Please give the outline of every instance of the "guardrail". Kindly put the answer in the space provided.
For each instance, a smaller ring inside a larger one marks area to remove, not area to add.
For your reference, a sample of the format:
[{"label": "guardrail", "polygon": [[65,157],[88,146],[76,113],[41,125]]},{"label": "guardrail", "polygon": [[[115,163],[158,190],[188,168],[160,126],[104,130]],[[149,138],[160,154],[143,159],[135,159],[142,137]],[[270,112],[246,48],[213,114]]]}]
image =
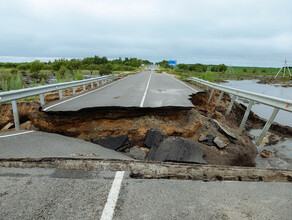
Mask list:
[{"label": "guardrail", "polygon": [[229,114],[235,101],[237,97],[240,97],[249,100],[249,103],[242,120],[240,126],[240,130],[243,130],[248,117],[252,107],[255,102],[274,107],[274,111],[265,125],[256,141],[256,146],[259,146],[266,133],[270,127],[279,111],[280,110],[289,111],[287,112],[292,112],[292,100],[284,99],[265,95],[233,88],[213,83],[195,77],[191,77],[186,80],[192,81],[205,86],[209,89],[210,87],[211,91],[208,101],[209,104],[215,90],[219,90],[221,92],[215,106],[216,107],[218,106],[222,98],[224,93],[232,95],[231,101],[227,109],[225,116]]},{"label": "guardrail", "polygon": [[109,75],[105,75],[107,76],[104,76],[88,79],[77,81],[76,81],[61,83],[52,84],[41,86],[31,88],[27,88],[18,90],[14,90],[6,92],[0,92],[0,103],[11,101],[14,119],[15,129],[18,130],[20,126],[17,105],[17,100],[23,98],[38,95],[40,96],[40,101],[41,105],[45,105],[44,94],[50,92],[59,91],[59,98],[61,101],[63,97],[62,95],[62,91],[63,89],[72,88],[73,90],[73,95],[77,94],[76,93],[76,87],[79,86],[83,86],[83,91],[86,91],[86,86],[87,84],[91,84],[91,89],[94,88],[94,83],[97,83],[97,87],[101,81],[101,85],[103,85],[112,81],[116,77]]}]

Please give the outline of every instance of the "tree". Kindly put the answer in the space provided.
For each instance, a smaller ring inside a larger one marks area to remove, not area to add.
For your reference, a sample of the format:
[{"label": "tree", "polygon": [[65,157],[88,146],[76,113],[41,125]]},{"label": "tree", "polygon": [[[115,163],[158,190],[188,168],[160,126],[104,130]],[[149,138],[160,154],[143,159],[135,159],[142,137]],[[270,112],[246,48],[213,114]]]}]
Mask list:
[{"label": "tree", "polygon": [[219,72],[225,72],[227,70],[227,66],[224,64],[220,64],[219,66],[218,64],[218,68]]},{"label": "tree", "polygon": [[36,76],[39,74],[42,69],[44,65],[44,63],[42,63],[38,60],[37,60],[33,62],[32,61],[30,68],[30,72],[34,74]]},{"label": "tree", "polygon": [[110,64],[102,64],[104,65],[100,65],[99,69],[99,73],[102,77],[102,75],[110,74],[112,72],[112,68]]},{"label": "tree", "polygon": [[163,68],[169,68],[169,61],[165,60],[162,61],[157,63],[155,63],[159,65]]},{"label": "tree", "polygon": [[212,66],[211,68],[211,72],[219,72],[219,68],[216,66]]},{"label": "tree", "polygon": [[80,60],[74,59],[70,59],[72,60],[68,61],[66,66],[67,68],[71,73],[72,75],[74,71],[76,71],[81,67],[82,63]]},{"label": "tree", "polygon": [[67,72],[67,68],[65,66],[61,66],[61,67],[58,72],[59,72],[60,76],[63,77],[64,77],[66,72]]},{"label": "tree", "polygon": [[95,64],[91,64],[87,66],[87,69],[91,71],[90,72],[92,75],[94,70],[98,70],[99,68],[99,66]]},{"label": "tree", "polygon": [[55,71],[60,71],[58,70],[62,67],[60,66],[66,66],[66,61],[63,59],[59,59],[61,60],[55,60],[52,66],[52,69]]},{"label": "tree", "polygon": [[189,68],[187,64],[178,64],[178,68],[184,70],[188,70]]},{"label": "tree", "polygon": [[196,63],[198,64],[193,64],[189,65],[189,69],[190,71],[201,72],[206,72],[207,70],[207,65],[202,65],[204,64]]},{"label": "tree", "polygon": [[18,65],[17,68],[19,70],[26,71],[30,69],[30,64],[28,63],[22,63]]}]

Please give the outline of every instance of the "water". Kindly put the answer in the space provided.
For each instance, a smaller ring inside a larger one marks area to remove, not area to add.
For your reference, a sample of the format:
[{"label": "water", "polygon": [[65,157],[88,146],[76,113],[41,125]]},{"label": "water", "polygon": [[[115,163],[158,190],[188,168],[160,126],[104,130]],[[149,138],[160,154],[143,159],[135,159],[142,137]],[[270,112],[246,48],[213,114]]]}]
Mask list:
[{"label": "water", "polygon": [[[258,93],[276,97],[292,100],[292,87],[282,87],[278,85],[260,84],[257,83],[257,80],[245,80],[237,81],[233,80],[223,84],[227,86],[244,90]],[[251,110],[261,117],[268,120],[271,115],[274,108],[261,104],[254,104]],[[292,113],[287,112],[282,110],[280,110],[275,119],[275,122],[292,127]],[[245,105],[248,105],[241,99],[237,99],[236,101],[241,103]]]},{"label": "water", "polygon": [[[258,146],[257,149],[259,154],[257,156],[255,160],[256,164],[256,167],[263,168],[268,168],[287,169],[292,170],[292,139],[290,138],[285,138],[284,140],[279,142],[274,145],[263,146],[263,145]],[[264,158],[260,156],[261,151],[265,149],[271,151],[274,155],[270,158]],[[259,135],[261,131],[260,129],[254,129],[250,131],[250,134],[254,135],[255,137],[259,136]]]},{"label": "water", "polygon": [[[292,170],[292,138],[286,138],[282,141],[281,141],[274,145],[268,146],[258,146],[258,153],[265,149],[272,152],[274,156],[270,158],[263,158],[258,154],[256,158],[256,167],[286,169]],[[223,84],[227,86],[244,90],[258,93],[292,100],[292,87],[285,88],[278,85],[258,84],[256,80],[244,80],[240,81],[231,81]],[[269,119],[270,115],[271,115],[274,108],[261,104],[254,104],[252,109],[256,114],[265,119]],[[275,119],[275,121],[283,125],[287,125],[292,127],[292,113],[280,110]],[[257,138],[262,130],[254,129],[249,132]],[[237,99],[237,101],[247,106],[246,102],[242,99]]]}]

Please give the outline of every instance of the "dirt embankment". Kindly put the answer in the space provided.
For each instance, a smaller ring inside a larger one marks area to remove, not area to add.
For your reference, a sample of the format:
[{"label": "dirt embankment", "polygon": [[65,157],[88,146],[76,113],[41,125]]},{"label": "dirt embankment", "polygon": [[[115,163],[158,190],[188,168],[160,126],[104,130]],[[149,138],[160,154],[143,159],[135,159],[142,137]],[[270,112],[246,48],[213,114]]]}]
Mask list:
[{"label": "dirt embankment", "polygon": [[292,87],[292,77],[285,77],[279,76],[276,78],[273,76],[269,76],[271,77],[264,77],[260,78],[258,82],[256,83],[263,84],[276,84],[277,86],[286,87]]},{"label": "dirt embankment", "polygon": [[[239,127],[244,114],[246,110],[246,106],[235,102],[229,115],[226,118],[225,115],[226,111],[231,100],[227,94],[224,94],[222,99],[217,107],[215,108],[216,103],[221,92],[216,91],[213,96],[209,104],[207,103],[210,93],[208,92],[202,92],[195,94],[197,95],[192,96],[191,100],[199,111],[205,116],[219,120],[225,119],[225,123],[230,126],[235,126]],[[248,118],[245,128],[248,132],[251,129],[262,129],[266,122],[266,120],[260,117],[251,111]],[[275,122],[271,125],[269,131],[281,137],[292,137],[292,128],[288,126],[282,125]]]}]

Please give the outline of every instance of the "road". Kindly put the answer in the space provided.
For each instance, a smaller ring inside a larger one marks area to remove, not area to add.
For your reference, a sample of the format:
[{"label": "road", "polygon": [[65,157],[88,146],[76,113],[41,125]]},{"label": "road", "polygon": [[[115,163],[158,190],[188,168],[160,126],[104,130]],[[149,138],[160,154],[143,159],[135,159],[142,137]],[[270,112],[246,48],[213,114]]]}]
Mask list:
[{"label": "road", "polygon": [[86,108],[113,107],[135,107],[148,108],[171,107],[183,107],[190,108],[194,106],[189,99],[190,95],[197,92],[196,89],[173,77],[166,74],[160,74],[153,71],[143,71],[143,72],[133,75],[124,78],[111,83],[100,88],[94,89],[82,94],[65,99],[61,101],[53,102],[42,107],[43,111],[50,112],[79,111],[78,110]]},{"label": "road", "polygon": [[130,178],[128,173],[122,173],[121,179],[117,178],[117,173],[101,171],[88,171],[48,169],[40,168],[23,169],[17,168],[0,168],[0,219],[113,219],[117,220],[138,219],[154,220],[159,219],[165,220],[174,219],[287,219],[291,220],[292,210],[292,183],[240,182],[210,182],[183,180],[150,179],[150,180]]},{"label": "road", "polygon": [[0,158],[8,158],[31,157],[37,158],[44,157],[69,157],[75,154],[81,154],[86,155],[90,154],[99,156],[93,156],[102,159],[117,159],[130,160],[132,159],[122,154],[117,152],[100,146],[96,144],[90,143],[79,139],[73,138],[68,137],[56,134],[33,131],[21,131],[17,132],[9,132],[0,134]]}]

